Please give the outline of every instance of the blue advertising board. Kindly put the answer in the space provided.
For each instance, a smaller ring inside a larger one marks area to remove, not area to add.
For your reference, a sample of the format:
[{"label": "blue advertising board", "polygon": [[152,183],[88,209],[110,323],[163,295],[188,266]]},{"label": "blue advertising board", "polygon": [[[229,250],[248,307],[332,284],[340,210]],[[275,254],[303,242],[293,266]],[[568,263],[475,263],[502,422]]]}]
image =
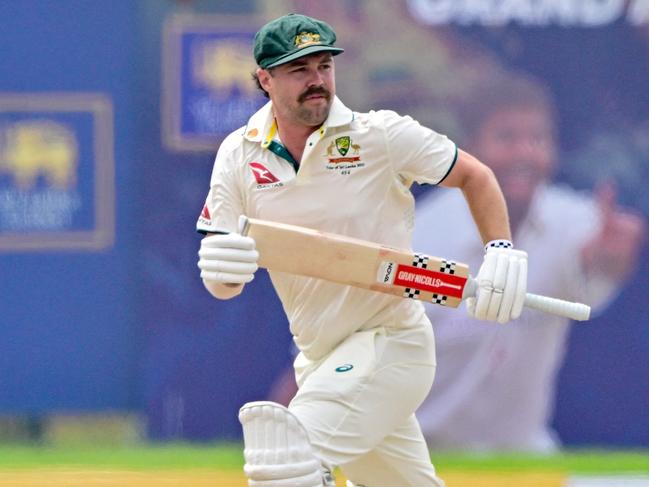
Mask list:
[{"label": "blue advertising board", "polygon": [[165,25],[163,41],[163,114],[162,129],[165,146],[177,151],[196,150],[214,151],[225,136],[245,124],[249,117],[267,100],[252,81],[252,74],[256,68],[252,53],[253,38],[259,24],[250,16],[236,18],[229,16],[171,16]]},{"label": "blue advertising board", "polygon": [[62,2],[0,2],[0,66],[0,185],[0,296],[0,405],[0,415],[43,415],[60,412],[133,410],[138,404],[136,385],[138,334],[135,255],[140,237],[136,200],[141,191],[137,186],[140,167],[136,152],[135,125],[141,103],[133,89],[138,58],[136,23],[139,14],[131,2],[89,2],[81,0],[66,0]]},{"label": "blue advertising board", "polygon": [[97,250],[110,246],[114,240],[114,199],[113,114],[110,98],[101,94],[3,93],[0,97],[0,251],[26,251],[64,249]]}]

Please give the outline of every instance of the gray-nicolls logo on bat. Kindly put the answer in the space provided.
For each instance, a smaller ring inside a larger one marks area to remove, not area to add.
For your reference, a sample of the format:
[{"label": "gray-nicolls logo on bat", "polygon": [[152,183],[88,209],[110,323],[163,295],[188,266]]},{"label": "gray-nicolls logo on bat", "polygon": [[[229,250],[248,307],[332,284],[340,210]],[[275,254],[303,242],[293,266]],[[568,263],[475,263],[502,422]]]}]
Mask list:
[{"label": "gray-nicolls logo on bat", "polygon": [[385,273],[383,281],[385,283],[387,283],[391,282],[391,279],[390,279],[393,269],[394,264],[391,261],[389,264],[388,262],[386,269],[385,268]]}]

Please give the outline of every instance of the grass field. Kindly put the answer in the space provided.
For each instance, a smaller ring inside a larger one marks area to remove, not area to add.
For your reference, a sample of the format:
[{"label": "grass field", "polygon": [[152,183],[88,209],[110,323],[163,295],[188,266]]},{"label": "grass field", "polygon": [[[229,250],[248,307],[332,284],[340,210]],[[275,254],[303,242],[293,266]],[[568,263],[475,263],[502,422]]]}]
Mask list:
[{"label": "grass field", "polygon": [[[177,445],[118,447],[69,446],[61,447],[0,446],[0,486],[5,487],[181,487],[245,487],[246,483],[241,471],[243,461],[240,444],[222,444],[207,446]],[[618,451],[571,451],[552,456],[439,454],[434,456],[434,463],[449,487],[556,487],[588,485],[607,486],[632,486],[649,485],[649,451],[622,452]],[[568,477],[601,477],[600,483],[569,483]],[[344,485],[340,477],[338,486]]]}]

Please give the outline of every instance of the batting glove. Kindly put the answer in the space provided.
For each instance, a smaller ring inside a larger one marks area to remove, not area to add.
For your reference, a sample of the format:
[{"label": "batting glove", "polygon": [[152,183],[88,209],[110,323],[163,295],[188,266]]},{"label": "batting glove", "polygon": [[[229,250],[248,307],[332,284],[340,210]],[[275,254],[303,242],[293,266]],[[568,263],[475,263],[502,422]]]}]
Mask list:
[{"label": "batting glove", "polygon": [[199,254],[198,266],[201,270],[200,277],[206,280],[227,284],[244,284],[253,280],[254,274],[258,268],[257,262],[259,255],[255,248],[255,242],[251,237],[243,236],[237,233],[211,235],[202,239]]},{"label": "batting glove", "polygon": [[511,320],[518,318],[521,314],[525,299],[527,287],[527,256],[526,252],[509,248],[499,248],[489,247],[486,251],[483,263],[476,277],[477,289],[476,297],[467,298],[467,307],[468,313],[478,319],[506,323]]}]

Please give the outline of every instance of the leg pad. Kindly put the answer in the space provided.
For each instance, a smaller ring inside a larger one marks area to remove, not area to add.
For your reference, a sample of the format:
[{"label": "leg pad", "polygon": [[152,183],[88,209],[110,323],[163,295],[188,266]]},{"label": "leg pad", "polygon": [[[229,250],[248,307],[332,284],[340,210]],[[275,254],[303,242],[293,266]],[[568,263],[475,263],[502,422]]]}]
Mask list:
[{"label": "leg pad", "polygon": [[267,401],[246,403],[240,410],[239,419],[242,424],[245,444],[244,453],[245,462],[244,471],[249,480],[249,487],[320,487],[324,486],[326,472],[321,462],[314,454],[305,429],[296,417],[286,408],[279,404]]}]

